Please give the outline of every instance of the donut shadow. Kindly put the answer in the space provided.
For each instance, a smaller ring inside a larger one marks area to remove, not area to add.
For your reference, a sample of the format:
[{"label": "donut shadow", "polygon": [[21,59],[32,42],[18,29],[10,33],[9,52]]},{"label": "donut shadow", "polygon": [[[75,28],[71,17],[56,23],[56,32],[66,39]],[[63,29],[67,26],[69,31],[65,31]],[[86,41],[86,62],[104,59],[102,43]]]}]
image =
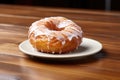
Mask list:
[{"label": "donut shadow", "polygon": [[84,46],[79,46],[78,49],[74,50],[72,53],[80,53],[85,51],[90,47]]},{"label": "donut shadow", "polygon": [[[55,65],[59,64],[57,65],[61,64],[66,65],[79,64],[92,63],[97,61],[101,59],[106,57],[107,56],[105,51],[102,49],[102,50],[97,53],[96,53],[92,55],[84,56],[82,57],[78,56],[80,57],[67,58],[63,59],[59,58],[45,58],[34,56],[28,55],[26,56],[29,56],[29,60],[30,60],[40,63],[41,62],[49,64],[57,64]],[[76,54],[82,52],[83,52],[89,47],[78,47],[80,48],[76,50],[71,53],[68,54],[72,54],[74,52]]]}]

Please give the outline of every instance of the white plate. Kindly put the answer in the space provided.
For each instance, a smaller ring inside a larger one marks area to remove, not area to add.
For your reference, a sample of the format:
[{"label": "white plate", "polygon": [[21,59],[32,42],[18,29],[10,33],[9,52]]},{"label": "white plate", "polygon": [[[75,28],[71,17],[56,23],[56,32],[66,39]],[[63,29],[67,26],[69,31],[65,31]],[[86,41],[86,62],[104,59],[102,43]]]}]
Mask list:
[{"label": "white plate", "polygon": [[47,58],[52,59],[50,58],[55,59],[63,59],[64,57],[64,59],[68,58],[66,59],[70,58],[68,59],[72,58],[76,58],[77,57],[78,58],[87,56],[92,55],[98,52],[102,49],[102,44],[99,42],[95,40],[87,38],[83,38],[83,42],[81,44],[78,48],[78,49],[72,52],[65,54],[51,54],[39,52],[33,48],[29,42],[29,40],[26,40],[22,42],[19,46],[20,51],[21,51],[25,54],[38,57],[41,58]]}]

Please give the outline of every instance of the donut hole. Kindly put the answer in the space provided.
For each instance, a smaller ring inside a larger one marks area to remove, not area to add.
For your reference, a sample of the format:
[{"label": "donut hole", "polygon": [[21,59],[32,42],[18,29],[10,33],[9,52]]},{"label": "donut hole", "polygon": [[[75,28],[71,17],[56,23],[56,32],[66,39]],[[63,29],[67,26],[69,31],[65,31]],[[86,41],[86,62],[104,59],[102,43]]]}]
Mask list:
[{"label": "donut hole", "polygon": [[64,28],[60,28],[56,27],[59,26],[52,21],[48,21],[50,22],[46,22],[45,25],[49,30],[55,31],[59,31],[64,30]]}]

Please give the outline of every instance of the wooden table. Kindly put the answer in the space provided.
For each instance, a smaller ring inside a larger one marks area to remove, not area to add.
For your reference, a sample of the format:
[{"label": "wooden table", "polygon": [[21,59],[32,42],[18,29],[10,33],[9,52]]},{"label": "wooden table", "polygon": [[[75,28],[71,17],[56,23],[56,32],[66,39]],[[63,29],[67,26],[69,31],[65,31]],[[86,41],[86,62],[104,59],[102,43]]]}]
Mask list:
[{"label": "wooden table", "polygon": [[[120,12],[114,12],[94,11],[88,10],[74,9],[54,8],[35,7],[25,6],[0,5],[0,80],[4,80],[2,79],[8,80],[9,77],[9,80],[120,80]],[[79,25],[81,26],[84,32],[84,37],[91,38],[97,40],[102,43],[103,47],[101,51],[94,55],[81,59],[66,61],[59,61],[61,62],[47,60],[35,59],[30,58],[22,53],[19,49],[18,46],[21,42],[27,39],[27,37],[28,29],[32,22],[33,22],[42,18],[46,17],[48,16],[63,16],[73,20],[74,21]]]}]

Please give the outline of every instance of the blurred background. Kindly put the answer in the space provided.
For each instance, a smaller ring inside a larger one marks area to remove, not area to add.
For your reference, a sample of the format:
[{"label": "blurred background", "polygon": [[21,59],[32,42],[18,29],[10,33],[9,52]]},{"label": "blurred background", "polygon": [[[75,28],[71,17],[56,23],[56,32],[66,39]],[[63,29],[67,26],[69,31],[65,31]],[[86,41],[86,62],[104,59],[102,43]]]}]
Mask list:
[{"label": "blurred background", "polygon": [[120,11],[120,0],[0,0],[0,4],[7,4],[20,5],[24,5],[37,6],[52,7],[59,7],[70,8],[74,8],[89,9],[103,10],[110,11]]}]

